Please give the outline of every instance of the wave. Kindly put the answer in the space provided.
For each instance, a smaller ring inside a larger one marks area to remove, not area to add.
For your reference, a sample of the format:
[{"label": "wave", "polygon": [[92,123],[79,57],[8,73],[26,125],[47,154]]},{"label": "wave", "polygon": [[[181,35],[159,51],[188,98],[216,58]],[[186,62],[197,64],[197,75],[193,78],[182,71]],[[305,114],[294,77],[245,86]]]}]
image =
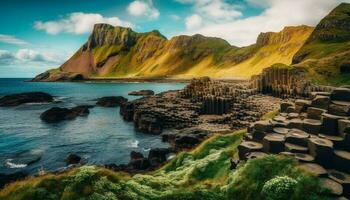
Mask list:
[{"label": "wave", "polygon": [[28,165],[26,164],[18,164],[10,162],[14,159],[7,159],[5,162],[5,166],[12,169],[23,168],[24,168]]},{"label": "wave", "polygon": [[129,142],[129,147],[136,148],[138,148],[139,142],[138,140],[132,140],[130,141]]}]

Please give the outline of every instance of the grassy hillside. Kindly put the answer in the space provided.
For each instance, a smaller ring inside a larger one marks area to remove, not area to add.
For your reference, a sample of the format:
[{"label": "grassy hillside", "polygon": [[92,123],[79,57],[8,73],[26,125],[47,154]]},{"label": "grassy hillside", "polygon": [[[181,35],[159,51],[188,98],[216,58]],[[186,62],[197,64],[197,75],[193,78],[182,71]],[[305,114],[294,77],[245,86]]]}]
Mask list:
[{"label": "grassy hillside", "polygon": [[260,159],[254,159],[239,165],[236,171],[230,170],[230,159],[236,156],[237,146],[240,142],[244,132],[240,131],[235,133],[223,135],[217,135],[209,139],[190,152],[183,152],[162,168],[152,173],[131,175],[124,173],[111,171],[104,168],[89,166],[74,169],[59,175],[46,175],[11,184],[0,192],[0,199],[13,200],[85,199],[112,199],[135,200],[158,199],[175,200],[196,199],[200,200],[229,199],[286,199],[323,199],[327,192],[320,186],[317,178],[298,168],[297,163],[290,158],[274,156],[270,156]]},{"label": "grassy hillside", "polygon": [[324,18],[320,22],[300,50],[295,55],[293,58],[293,63],[297,67],[301,67],[307,69],[311,76],[310,76],[315,82],[325,84],[329,83],[334,85],[345,84],[350,84],[350,4],[342,3],[333,10]]},{"label": "grassy hillside", "polygon": [[[168,40],[157,31],[142,33],[137,33],[129,28],[115,27],[105,24],[97,24],[94,29],[87,42],[66,62],[58,69],[63,73],[78,73],[82,74],[87,78],[95,78],[160,77],[189,78],[201,76],[209,76],[217,78],[228,77],[235,78],[240,77],[247,78],[254,74],[260,73],[262,69],[276,63],[291,64],[291,60],[293,56],[303,44],[311,33],[313,28],[306,26],[286,27],[281,32],[275,33],[271,32],[265,33],[261,33],[258,38],[256,44],[240,48],[233,46],[223,39],[212,37],[207,37],[200,35],[187,36],[183,35],[174,37]],[[45,80],[55,80],[55,76],[50,76]]]}]

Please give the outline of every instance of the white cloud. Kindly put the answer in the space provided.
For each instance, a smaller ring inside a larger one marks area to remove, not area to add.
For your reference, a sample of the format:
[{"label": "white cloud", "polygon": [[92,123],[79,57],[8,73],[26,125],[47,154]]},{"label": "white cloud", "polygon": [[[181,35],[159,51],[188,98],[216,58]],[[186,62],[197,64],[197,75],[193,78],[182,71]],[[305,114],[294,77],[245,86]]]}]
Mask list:
[{"label": "white cloud", "polygon": [[242,14],[238,9],[240,6],[233,4],[228,3],[224,0],[175,0],[183,4],[189,4],[193,5],[194,12],[202,16],[202,18],[208,18],[208,19],[217,21],[220,20],[232,20],[232,19],[237,17],[242,16]]},{"label": "white cloud", "polygon": [[105,17],[99,14],[91,13],[76,12],[68,14],[66,17],[57,20],[44,22],[40,21],[35,22],[34,27],[39,30],[43,30],[50,34],[66,33],[81,34],[88,33],[92,31],[94,24],[99,23],[105,23],[110,24],[114,26],[124,26],[133,27],[133,24],[127,21],[122,20],[117,17]]},{"label": "white cloud", "polygon": [[[268,6],[262,13],[256,16],[246,17],[248,18],[233,19],[228,21],[218,22],[220,21],[204,23],[201,28],[194,30],[189,30],[181,34],[191,34],[200,33],[204,35],[224,38],[234,45],[242,46],[251,44],[255,42],[257,37],[260,32],[279,31],[285,26],[298,25],[302,25],[302,24],[314,26],[335,7],[342,1],[340,0],[265,0]],[[249,0],[251,4],[254,0]],[[180,0],[183,1],[191,1],[189,0]],[[350,2],[350,0],[345,1]]]},{"label": "white cloud", "polygon": [[192,30],[197,28],[201,26],[202,24],[202,20],[201,16],[197,15],[199,14],[196,14],[192,15],[186,18],[185,21],[186,28],[189,30]]},{"label": "white cloud", "polygon": [[0,34],[0,42],[5,43],[19,45],[25,45],[29,43],[21,39],[14,37],[16,36],[8,35]]},{"label": "white cloud", "polygon": [[129,14],[134,16],[141,17],[143,16],[151,19],[155,19],[159,17],[160,13],[153,5],[152,1],[151,0],[147,1],[135,0],[128,5],[127,10]]},{"label": "white cloud", "polygon": [[11,52],[6,50],[0,50],[0,64],[3,65],[11,65],[22,64],[26,65],[30,64],[43,65],[55,65],[63,63],[68,57],[68,55],[62,53],[58,53],[53,51],[49,51],[47,50],[42,52],[30,49],[20,49],[15,52]]}]

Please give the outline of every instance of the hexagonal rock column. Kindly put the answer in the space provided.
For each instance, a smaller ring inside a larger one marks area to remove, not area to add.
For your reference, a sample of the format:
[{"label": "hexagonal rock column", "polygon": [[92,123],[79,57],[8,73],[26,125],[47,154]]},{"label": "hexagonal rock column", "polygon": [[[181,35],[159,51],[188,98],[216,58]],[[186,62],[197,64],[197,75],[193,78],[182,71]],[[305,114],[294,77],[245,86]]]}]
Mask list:
[{"label": "hexagonal rock column", "polygon": [[306,112],[307,109],[310,105],[311,107],[311,101],[299,99],[295,101],[295,110],[297,113]]},{"label": "hexagonal rock column", "polygon": [[346,151],[339,150],[335,150],[334,153],[334,163],[335,169],[336,169],[343,172],[350,173],[350,152]]},{"label": "hexagonal rock column", "polygon": [[326,170],[321,166],[317,164],[313,163],[304,163],[306,164],[301,164],[299,167],[315,175],[315,176],[322,177],[326,177],[328,175]]},{"label": "hexagonal rock column", "polygon": [[322,133],[329,135],[339,135],[338,130],[338,120],[343,119],[345,118],[340,116],[330,114],[328,113],[323,113],[322,116],[322,123],[323,121],[322,127],[320,131]]},{"label": "hexagonal rock column", "polygon": [[322,114],[327,112],[327,110],[319,108],[313,107],[308,107],[307,110],[307,118],[311,119],[320,120],[321,120]]},{"label": "hexagonal rock column", "polygon": [[308,139],[310,135],[303,131],[298,129],[290,129],[285,139],[286,143],[294,144],[300,146],[307,147],[308,141]]},{"label": "hexagonal rock column", "polygon": [[343,195],[349,197],[350,195],[350,175],[345,173],[343,173],[339,171],[333,170],[329,170],[328,172],[329,178],[337,182],[342,185],[343,189]]},{"label": "hexagonal rock column", "polygon": [[333,90],[330,97],[332,101],[350,101],[350,89],[346,88],[337,88]]},{"label": "hexagonal rock column", "polygon": [[268,155],[269,154],[267,154],[263,152],[250,152],[252,153],[248,153],[246,156],[247,160],[248,159],[263,158],[264,157]]},{"label": "hexagonal rock column", "polygon": [[272,131],[273,126],[269,120],[264,120],[266,121],[259,121],[255,122],[253,126],[253,130],[252,135],[254,140],[259,141],[261,141],[267,133]]},{"label": "hexagonal rock column", "polygon": [[304,119],[303,122],[303,130],[308,133],[312,134],[316,134],[319,133],[320,130],[322,126],[322,122],[320,120],[310,119]]},{"label": "hexagonal rock column", "polygon": [[267,134],[263,139],[263,143],[262,141],[263,147],[264,152],[272,153],[276,154],[281,152],[284,151],[284,142],[285,140],[284,135],[276,134]]},{"label": "hexagonal rock column", "polygon": [[321,178],[320,181],[321,185],[326,188],[330,190],[331,194],[335,196],[341,196],[343,193],[343,189],[342,185],[331,179],[327,178]]},{"label": "hexagonal rock column", "polygon": [[290,120],[287,125],[288,128],[292,129],[295,128],[293,129],[298,129],[302,130],[303,128],[303,121],[299,118],[295,118],[291,120]]},{"label": "hexagonal rock column", "polygon": [[349,116],[350,114],[350,102],[340,101],[332,101],[332,102],[329,107],[328,112],[331,114],[333,114],[341,116]]},{"label": "hexagonal rock column", "polygon": [[314,107],[322,109],[326,109],[327,110],[329,106],[330,102],[330,98],[327,96],[316,96],[312,101],[311,106]]},{"label": "hexagonal rock column", "polygon": [[291,102],[282,102],[280,105],[280,112],[283,113],[287,112],[288,107],[294,107],[294,104]]},{"label": "hexagonal rock column", "polygon": [[259,151],[262,151],[263,147],[262,144],[256,142],[248,141],[244,141],[238,146],[239,156],[240,160],[245,160],[247,159],[248,153]]},{"label": "hexagonal rock column", "polygon": [[[346,133],[345,132],[346,128],[350,127],[350,120],[346,119],[341,119],[339,120],[338,121],[338,130],[341,136],[345,137]],[[350,130],[349,128],[349,132],[350,134]]]},{"label": "hexagonal rock column", "polygon": [[308,144],[310,155],[312,155],[314,158],[315,156],[315,161],[319,164],[326,167],[331,167],[331,166],[333,162],[333,145],[332,141],[325,139],[324,139],[317,137],[316,137],[309,138],[309,140]]}]

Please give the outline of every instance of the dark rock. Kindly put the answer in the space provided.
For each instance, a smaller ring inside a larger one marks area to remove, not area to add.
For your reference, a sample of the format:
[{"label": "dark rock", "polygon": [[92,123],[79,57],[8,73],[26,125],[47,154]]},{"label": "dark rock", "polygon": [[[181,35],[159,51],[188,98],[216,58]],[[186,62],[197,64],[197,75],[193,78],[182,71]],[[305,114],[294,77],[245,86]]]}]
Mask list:
[{"label": "dark rock", "polygon": [[323,133],[329,135],[339,135],[338,126],[338,120],[343,119],[344,119],[344,117],[330,114],[328,113],[323,113],[322,115],[322,119],[323,125],[322,123],[321,133]]},{"label": "dark rock", "polygon": [[200,139],[199,139],[194,135],[184,135],[180,136],[181,137],[175,139],[175,144],[176,148],[191,148],[196,145],[200,143]]},{"label": "dark rock", "polygon": [[334,153],[334,163],[335,169],[336,169],[343,172],[350,173],[350,152],[346,151],[339,150],[335,150]]},{"label": "dark rock", "polygon": [[1,106],[5,107],[16,106],[27,103],[36,103],[51,102],[53,101],[53,97],[49,94],[41,92],[29,92],[27,93],[21,93],[17,94],[7,95],[1,98],[0,99],[0,108]]},{"label": "dark rock", "polygon": [[311,101],[299,99],[297,101],[296,99],[295,106],[295,110],[297,113],[306,112],[307,109],[310,105],[311,107]]},{"label": "dark rock", "polygon": [[328,109],[328,107],[330,103],[330,97],[328,96],[317,95],[312,101],[311,106],[314,107],[322,109]]},{"label": "dark rock", "polygon": [[145,133],[156,134],[160,134],[162,131],[162,124],[160,120],[158,120],[158,118],[150,114],[143,114],[135,121],[135,125],[136,129],[140,131]]},{"label": "dark rock", "polygon": [[263,150],[263,145],[259,143],[250,141],[244,141],[238,146],[239,158],[241,160],[246,160],[249,153],[254,152],[259,152]]},{"label": "dark rock", "polygon": [[4,187],[5,185],[15,181],[21,180],[27,177],[29,175],[25,172],[21,171],[20,172],[16,172],[11,174],[4,174],[0,173],[0,189]]},{"label": "dark rock", "polygon": [[131,161],[144,158],[143,154],[139,152],[133,151],[131,151],[130,154],[130,159]]},{"label": "dark rock", "polygon": [[154,95],[154,91],[150,90],[141,90],[139,91],[134,91],[129,93],[128,95],[139,96],[147,96]]},{"label": "dark rock", "polygon": [[267,134],[263,139],[263,147],[264,151],[268,153],[272,153],[276,154],[282,152],[284,149],[284,142],[285,140],[284,135],[276,134]]},{"label": "dark rock", "polygon": [[294,104],[290,102],[282,102],[280,105],[280,112],[285,113],[283,112],[287,112],[288,107],[294,107]]},{"label": "dark rock", "polygon": [[75,154],[69,154],[67,158],[66,157],[65,161],[67,165],[75,164],[79,164],[81,160],[81,157]]},{"label": "dark rock", "polygon": [[328,175],[329,173],[329,178],[330,178],[343,186],[343,195],[349,197],[350,195],[350,175],[339,171],[333,170],[329,170]]},{"label": "dark rock", "polygon": [[307,112],[307,118],[316,120],[320,120],[321,118],[321,116],[322,114],[327,112],[327,110],[319,108],[313,107],[308,107]]},{"label": "dark rock", "polygon": [[41,120],[42,120],[48,123],[54,123],[59,122],[65,120],[70,120],[74,119],[79,116],[85,116],[89,114],[89,108],[93,107],[91,106],[87,106],[83,105],[85,106],[78,106],[70,109],[66,108],[64,108],[54,107],[47,110],[40,115]]},{"label": "dark rock", "polygon": [[330,96],[332,101],[350,101],[350,89],[346,88],[337,88],[332,91],[331,96]]},{"label": "dark rock", "polygon": [[315,137],[309,139],[308,148],[309,146],[310,156],[311,154],[314,158],[315,156],[315,161],[319,164],[323,166],[331,167],[331,166],[333,162],[333,142],[329,140],[321,138]]},{"label": "dark rock", "polygon": [[345,102],[333,101],[332,104],[330,104],[328,112],[331,114],[335,115],[344,116],[349,116],[350,114],[350,104],[349,102]]},{"label": "dark rock", "polygon": [[96,105],[98,105],[104,107],[116,107],[121,105],[127,102],[129,100],[121,96],[107,96],[109,97],[104,97],[97,99],[97,101]]},{"label": "dark rock", "polygon": [[155,149],[151,149],[148,156],[148,160],[150,161],[152,166],[158,166],[163,163],[167,160],[167,154],[171,153],[169,152],[171,151],[167,148],[153,148]]},{"label": "dark rock", "polygon": [[347,63],[342,63],[340,66],[340,71],[342,74],[346,74],[350,73],[350,62],[345,62]]},{"label": "dark rock", "polygon": [[130,162],[129,164],[132,168],[134,170],[146,170],[151,167],[151,163],[150,163],[149,159],[145,158],[139,158],[141,159],[137,159]]}]

